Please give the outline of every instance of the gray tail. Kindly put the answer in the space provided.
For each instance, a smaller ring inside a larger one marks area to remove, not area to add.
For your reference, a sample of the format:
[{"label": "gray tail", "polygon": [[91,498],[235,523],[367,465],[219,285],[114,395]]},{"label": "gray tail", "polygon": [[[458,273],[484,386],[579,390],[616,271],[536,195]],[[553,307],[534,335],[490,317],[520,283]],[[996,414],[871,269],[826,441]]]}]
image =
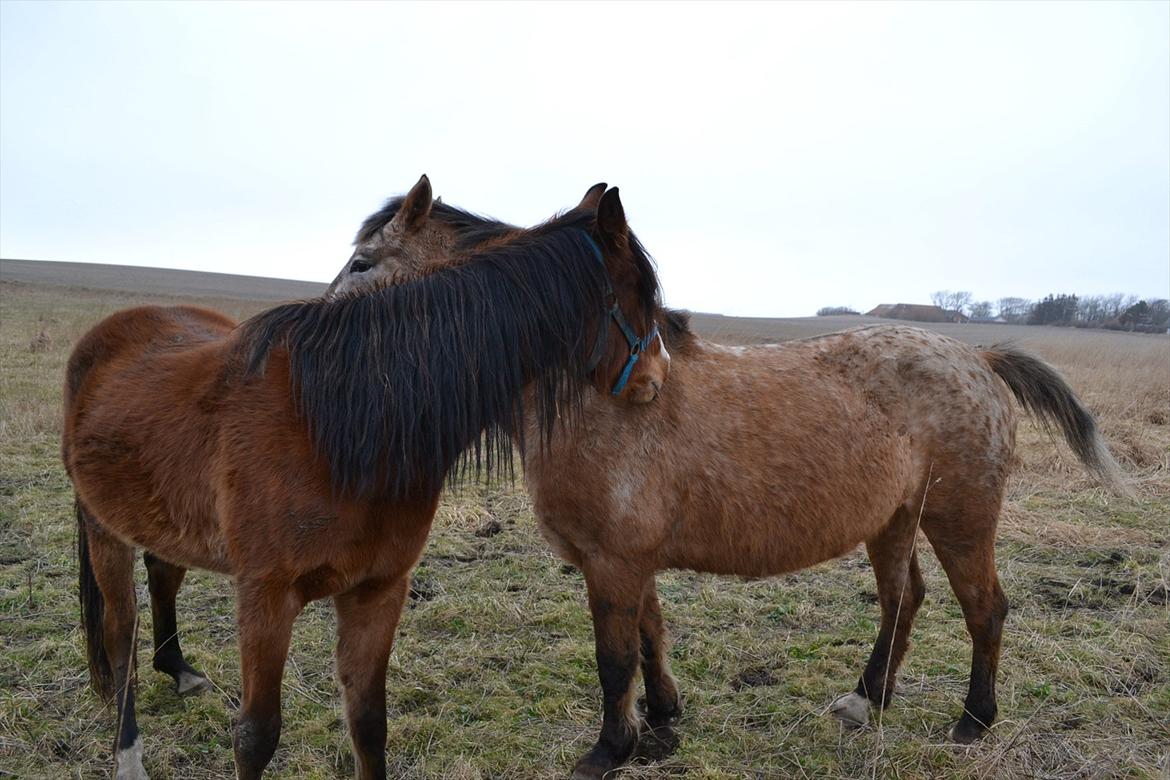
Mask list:
[{"label": "gray tail", "polygon": [[93,572],[87,533],[88,511],[75,494],[75,511],[77,520],[79,576],[79,594],[81,625],[85,637],[87,657],[92,686],[106,700],[113,696],[114,682],[111,664],[104,645],[104,599]]},{"label": "gray tail", "polygon": [[1108,488],[1119,495],[1132,496],[1133,492],[1125,482],[1122,471],[1107,447],[1090,412],[1085,408],[1065,381],[1056,370],[1040,359],[1009,344],[998,344],[982,351],[982,356],[989,366],[1006,384],[1026,411],[1035,417],[1048,429],[1058,428],[1071,448],[1089,472]]}]

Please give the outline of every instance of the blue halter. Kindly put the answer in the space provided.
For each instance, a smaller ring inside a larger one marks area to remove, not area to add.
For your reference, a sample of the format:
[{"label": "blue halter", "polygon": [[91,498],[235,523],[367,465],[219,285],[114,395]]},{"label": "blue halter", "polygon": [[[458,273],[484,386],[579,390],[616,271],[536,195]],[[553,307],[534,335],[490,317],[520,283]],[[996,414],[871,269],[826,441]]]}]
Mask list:
[{"label": "blue halter", "polygon": [[[647,336],[639,338],[624,316],[613,292],[607,269],[606,270],[606,292],[614,301],[608,313],[617,325],[625,338],[630,349],[629,356],[617,381],[612,390],[612,396],[618,396],[623,391],[641,355],[658,335],[658,326],[656,322]],[[595,241],[586,231],[582,230],[599,263],[605,268],[603,256]],[[596,355],[596,359],[590,362],[595,365],[600,361],[600,355]]]}]

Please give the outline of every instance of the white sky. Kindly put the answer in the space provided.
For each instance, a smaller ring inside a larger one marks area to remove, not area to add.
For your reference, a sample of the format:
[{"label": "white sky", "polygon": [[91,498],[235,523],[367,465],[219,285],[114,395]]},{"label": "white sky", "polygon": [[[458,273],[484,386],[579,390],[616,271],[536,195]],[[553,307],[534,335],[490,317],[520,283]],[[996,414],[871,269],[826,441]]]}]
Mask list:
[{"label": "white sky", "polygon": [[881,302],[926,302],[934,289],[970,289],[978,299],[1066,292],[1170,296],[1170,2],[1034,3],[619,4],[413,5],[24,3],[0,2],[0,256],[162,266],[318,280],[331,279],[349,255],[349,242],[363,218],[426,172],[445,201],[519,224],[533,224],[572,204],[597,180],[619,185],[631,224],[658,261],[669,305],[749,315],[805,315],[826,304],[867,309]]}]

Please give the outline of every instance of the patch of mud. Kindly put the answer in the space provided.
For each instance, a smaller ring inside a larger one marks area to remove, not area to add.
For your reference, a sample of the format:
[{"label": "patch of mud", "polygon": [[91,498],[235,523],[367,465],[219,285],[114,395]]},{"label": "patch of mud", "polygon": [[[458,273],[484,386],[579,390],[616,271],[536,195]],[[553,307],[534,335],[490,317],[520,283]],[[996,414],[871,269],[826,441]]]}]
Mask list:
[{"label": "patch of mud", "polygon": [[428,577],[421,577],[416,575],[411,581],[409,596],[410,601],[413,603],[425,602],[431,600],[437,596],[439,591],[436,582]]},{"label": "patch of mud", "polygon": [[487,538],[497,535],[504,529],[500,521],[494,518],[488,518],[478,527],[474,533],[476,537]]},{"label": "patch of mud", "polygon": [[1070,581],[1051,577],[1039,577],[1031,588],[1042,604],[1059,609],[1111,609],[1130,600],[1136,591],[1136,584],[1110,575],[1099,575],[1095,577]]},{"label": "patch of mud", "polygon": [[773,673],[773,670],[767,667],[753,667],[741,671],[731,682],[731,687],[737,691],[747,688],[770,686],[776,685],[779,681]]}]

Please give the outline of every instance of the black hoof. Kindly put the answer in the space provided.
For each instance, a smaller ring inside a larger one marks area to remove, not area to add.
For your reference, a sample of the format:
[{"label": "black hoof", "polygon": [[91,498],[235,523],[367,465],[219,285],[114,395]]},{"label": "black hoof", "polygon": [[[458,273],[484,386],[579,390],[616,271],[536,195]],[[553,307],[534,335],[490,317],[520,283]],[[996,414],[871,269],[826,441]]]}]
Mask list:
[{"label": "black hoof", "polygon": [[571,780],[602,780],[606,774],[616,768],[616,765],[596,763],[589,761],[588,757],[581,759],[575,767],[571,776]]},{"label": "black hoof", "polygon": [[645,729],[640,736],[634,755],[635,760],[646,762],[654,762],[664,760],[676,752],[680,744],[680,739],[672,727],[668,724],[658,726]]},{"label": "black hoof", "polygon": [[954,742],[964,745],[970,745],[982,739],[988,731],[987,727],[965,714],[960,720],[951,730],[951,737]]},{"label": "black hoof", "polygon": [[631,738],[628,744],[621,746],[612,746],[598,743],[582,758],[578,761],[573,771],[572,780],[600,780],[606,777],[611,772],[624,764],[634,751],[637,744],[637,736]]}]

